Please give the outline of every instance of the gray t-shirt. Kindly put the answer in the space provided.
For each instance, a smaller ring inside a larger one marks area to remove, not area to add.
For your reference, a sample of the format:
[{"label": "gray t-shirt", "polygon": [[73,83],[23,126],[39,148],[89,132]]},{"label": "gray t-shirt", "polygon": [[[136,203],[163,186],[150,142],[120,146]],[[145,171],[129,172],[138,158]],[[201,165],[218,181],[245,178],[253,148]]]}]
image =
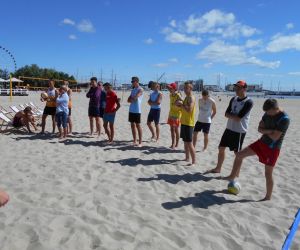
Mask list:
[{"label": "gray t-shirt", "polygon": [[286,112],[281,112],[273,116],[272,116],[265,114],[262,118],[263,123],[264,123],[264,129],[277,130],[283,133],[282,134],[278,141],[274,141],[267,135],[263,135],[260,140],[271,148],[276,148],[280,149],[285,135],[290,123],[290,120]]}]

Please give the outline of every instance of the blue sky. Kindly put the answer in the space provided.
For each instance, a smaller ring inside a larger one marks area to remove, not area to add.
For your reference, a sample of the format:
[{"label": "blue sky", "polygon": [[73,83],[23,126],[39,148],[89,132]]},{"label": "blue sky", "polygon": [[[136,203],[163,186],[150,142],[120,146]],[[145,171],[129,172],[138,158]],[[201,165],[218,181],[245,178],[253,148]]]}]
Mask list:
[{"label": "blue sky", "polygon": [[[263,83],[265,88],[282,89],[300,89],[300,17],[299,13],[300,1],[260,0],[243,1],[239,0],[151,0],[108,0],[64,1],[10,0],[1,3],[1,18],[0,45],[6,47],[14,54],[18,67],[34,63],[42,67],[51,67],[78,76],[78,80],[89,78],[92,74],[99,77],[102,68],[103,77],[109,79],[113,68],[119,82],[129,81],[131,75],[138,75],[144,83],[165,72],[163,80],[170,81],[202,78],[208,84],[216,84],[218,75],[221,75],[221,83],[234,82],[238,79],[244,79],[249,83]],[[1,54],[0,67],[7,64],[6,57]]]}]

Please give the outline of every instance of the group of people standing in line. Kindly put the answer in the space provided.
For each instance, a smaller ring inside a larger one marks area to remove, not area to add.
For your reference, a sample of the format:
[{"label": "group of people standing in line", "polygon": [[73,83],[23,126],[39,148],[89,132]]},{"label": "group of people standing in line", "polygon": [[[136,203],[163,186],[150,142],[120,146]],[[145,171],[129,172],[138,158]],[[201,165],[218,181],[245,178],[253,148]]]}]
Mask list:
[{"label": "group of people standing in line", "polygon": [[[259,161],[265,165],[266,194],[263,200],[271,200],[273,185],[272,173],[280,152],[282,143],[290,122],[288,115],[279,106],[276,99],[267,99],[263,106],[264,114],[258,126],[258,132],[262,134],[262,137],[242,150],[242,145],[248,129],[251,111],[253,106],[253,100],[247,96],[247,82],[240,80],[235,85],[235,95],[230,101],[225,113],[227,120],[226,128],[220,140],[216,167],[204,173],[220,173],[225,157],[226,148],[235,153],[235,158],[231,174],[223,179],[232,181],[239,176],[240,169],[244,158],[254,155],[259,156]],[[185,159],[193,167],[196,163],[196,154],[195,149],[199,132],[203,132],[204,138],[204,144],[203,151],[207,149],[211,123],[217,112],[215,101],[211,98],[207,90],[202,90],[202,95],[198,102],[199,115],[195,123],[195,114],[197,106],[192,83],[188,80],[184,85],[185,98],[182,97],[175,83],[167,85],[170,95],[170,108],[167,122],[170,126],[171,142],[170,149],[177,149],[181,137],[184,143]],[[86,95],[89,100],[88,114],[90,122],[90,134],[94,134],[94,119],[96,126],[96,132],[99,136],[101,132],[101,117],[103,120],[103,126],[107,135],[109,144],[113,142],[114,136],[114,124],[116,113],[120,108],[120,99],[113,90],[110,83],[97,82],[97,78],[93,76],[90,81],[91,86]],[[66,81],[57,91],[54,87],[54,81],[49,81],[49,88],[46,92],[48,97],[40,99],[47,102],[42,118],[42,133],[44,133],[47,115],[52,115],[53,134],[55,130],[55,119],[59,130],[60,138],[65,138],[68,133],[72,133],[71,111],[72,105],[72,92]],[[129,116],[134,146],[142,147],[141,107],[144,93],[139,84],[139,78],[135,76],[131,80],[132,90],[127,100],[129,104]],[[161,104],[163,95],[160,91],[160,85],[152,80],[149,84],[151,91],[148,101],[150,109],[147,119],[147,125],[151,133],[151,140],[158,141],[160,137],[160,129],[159,125],[160,119]]]}]

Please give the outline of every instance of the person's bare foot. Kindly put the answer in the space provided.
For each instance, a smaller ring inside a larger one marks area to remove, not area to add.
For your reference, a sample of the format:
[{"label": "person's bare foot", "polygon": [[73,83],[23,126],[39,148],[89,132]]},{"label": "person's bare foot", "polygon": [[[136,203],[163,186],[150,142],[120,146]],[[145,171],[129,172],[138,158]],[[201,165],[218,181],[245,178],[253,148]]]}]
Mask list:
[{"label": "person's bare foot", "polygon": [[203,152],[208,148],[203,147],[202,152]]},{"label": "person's bare foot", "polygon": [[184,161],[189,162],[191,160],[189,158],[185,158]]},{"label": "person's bare foot", "polygon": [[234,179],[235,178],[231,176],[228,176],[220,178],[223,180],[229,181],[233,181]]},{"label": "person's bare foot", "polygon": [[9,195],[4,191],[0,190],[0,207],[4,206],[9,200]]},{"label": "person's bare foot", "polygon": [[208,170],[205,172],[203,173],[205,174],[214,173],[212,174],[217,174],[221,172],[219,169],[215,168],[214,169]]},{"label": "person's bare foot", "polygon": [[140,144],[137,144],[137,147],[141,148],[143,146],[142,143],[138,143]]},{"label": "person's bare foot", "polygon": [[267,201],[272,199],[269,197],[265,197],[262,199],[258,201]]}]

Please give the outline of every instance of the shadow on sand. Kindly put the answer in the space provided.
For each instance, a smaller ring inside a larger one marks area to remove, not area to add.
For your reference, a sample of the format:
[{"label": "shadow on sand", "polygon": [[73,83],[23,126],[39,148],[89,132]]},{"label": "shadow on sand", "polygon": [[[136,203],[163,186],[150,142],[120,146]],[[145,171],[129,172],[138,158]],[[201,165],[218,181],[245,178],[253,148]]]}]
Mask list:
[{"label": "shadow on sand", "polygon": [[135,166],[139,165],[147,166],[154,165],[171,164],[179,161],[176,159],[171,160],[161,159],[157,159],[145,160],[138,158],[127,158],[129,159],[124,159],[113,161],[106,161],[106,163],[116,163],[121,165],[122,166],[137,167]]},{"label": "shadow on sand", "polygon": [[203,175],[200,172],[192,174],[189,173],[181,175],[179,175],[173,174],[175,175],[167,174],[157,174],[156,177],[144,178],[139,178],[136,180],[145,182],[152,181],[157,181],[162,180],[169,183],[173,184],[177,184],[178,182],[183,181],[187,183],[194,182],[202,181],[207,182],[213,180],[211,179],[215,179],[215,177],[208,177]]},{"label": "shadow on sand", "polygon": [[170,210],[190,205],[195,208],[200,208],[207,209],[211,206],[216,205],[221,205],[231,203],[237,203],[256,202],[253,200],[244,199],[238,200],[229,200],[222,196],[218,196],[215,194],[229,194],[227,190],[216,191],[214,190],[210,190],[200,193],[196,193],[194,197],[190,197],[184,198],[185,197],[180,197],[180,201],[172,202],[166,202],[161,204],[164,209]]}]

